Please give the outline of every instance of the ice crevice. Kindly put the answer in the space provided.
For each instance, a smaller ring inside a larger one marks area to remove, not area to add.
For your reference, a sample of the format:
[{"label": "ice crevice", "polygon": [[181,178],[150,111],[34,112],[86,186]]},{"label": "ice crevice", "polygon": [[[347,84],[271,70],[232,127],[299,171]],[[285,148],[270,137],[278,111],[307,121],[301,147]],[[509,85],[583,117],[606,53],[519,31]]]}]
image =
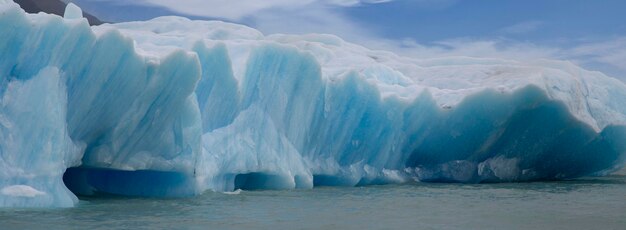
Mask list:
[{"label": "ice crevice", "polygon": [[387,52],[369,50],[331,35],[266,35],[246,26],[214,21],[195,21],[178,17],[161,17],[149,21],[111,24],[90,27],[75,5],[64,18],[45,14],[27,14],[12,2],[0,1],[0,93],[0,207],[72,207],[78,202],[76,195],[94,196],[101,194],[153,197],[182,197],[196,195],[208,190],[220,191],[311,188],[315,186],[354,186],[414,181],[475,183],[555,180],[610,173],[624,166],[626,151],[626,84],[600,73],[585,70],[568,62],[545,60],[526,62],[495,59],[460,57],[429,59],[403,58]]}]

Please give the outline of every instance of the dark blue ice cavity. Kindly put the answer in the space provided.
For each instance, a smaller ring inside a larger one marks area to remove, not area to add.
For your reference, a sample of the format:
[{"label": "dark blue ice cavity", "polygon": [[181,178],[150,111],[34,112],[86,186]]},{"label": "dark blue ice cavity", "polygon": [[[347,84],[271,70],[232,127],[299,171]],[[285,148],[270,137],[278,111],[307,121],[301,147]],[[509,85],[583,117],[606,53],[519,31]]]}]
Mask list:
[{"label": "dark blue ice cavity", "polygon": [[153,197],[182,197],[194,195],[198,192],[194,190],[195,186],[193,178],[177,172],[166,172],[146,170],[130,171],[96,168],[85,168],[77,167],[75,168],[68,168],[63,176],[63,180],[66,186],[74,193],[78,195],[91,196],[106,194],[130,196]]},{"label": "dark blue ice cavity", "polygon": [[626,136],[626,126],[609,126],[599,133],[586,124],[573,117],[562,103],[549,100],[542,91],[535,87],[527,87],[511,95],[499,95],[495,92],[485,92],[468,98],[455,109],[441,114],[439,119],[431,123],[427,133],[420,137],[421,143],[413,151],[406,163],[407,167],[418,169],[418,177],[423,181],[446,182],[494,182],[565,179],[578,177],[608,169],[622,161],[623,154],[626,150],[623,143],[614,140],[623,140]]}]

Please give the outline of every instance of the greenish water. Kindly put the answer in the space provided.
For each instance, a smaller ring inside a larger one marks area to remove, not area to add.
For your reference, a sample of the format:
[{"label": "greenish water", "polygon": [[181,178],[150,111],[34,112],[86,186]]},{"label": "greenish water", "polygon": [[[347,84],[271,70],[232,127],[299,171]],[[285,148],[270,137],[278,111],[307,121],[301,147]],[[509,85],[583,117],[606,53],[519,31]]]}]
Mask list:
[{"label": "greenish water", "polygon": [[420,183],[400,185],[373,186],[349,188],[345,187],[325,187],[308,190],[268,191],[244,191],[236,195],[209,192],[197,197],[182,199],[149,199],[110,197],[100,198],[83,198],[77,207],[65,209],[0,209],[0,229],[242,229],[247,228],[270,229],[626,229],[626,176],[610,176],[601,178],[588,178],[570,181],[525,183],[468,185],[460,184],[432,184]]}]

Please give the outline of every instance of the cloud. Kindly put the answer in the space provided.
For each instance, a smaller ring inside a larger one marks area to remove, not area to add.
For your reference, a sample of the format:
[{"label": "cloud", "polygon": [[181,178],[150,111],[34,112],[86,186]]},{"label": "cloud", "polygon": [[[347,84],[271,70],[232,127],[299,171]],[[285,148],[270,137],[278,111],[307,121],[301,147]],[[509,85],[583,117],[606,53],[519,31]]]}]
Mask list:
[{"label": "cloud", "polygon": [[590,62],[596,62],[608,64],[613,65],[621,69],[626,70],[626,37],[620,37],[612,40],[580,45],[570,50],[569,55]]},{"label": "cloud", "polygon": [[327,0],[323,2],[325,2],[332,5],[345,6],[349,7],[350,6],[355,6],[363,4],[375,4],[384,3],[392,1],[393,0]]},{"label": "cloud", "polygon": [[175,12],[188,15],[218,18],[223,18],[233,20],[237,20],[249,15],[251,15],[259,11],[271,8],[300,8],[313,2],[316,0],[302,0],[298,1],[286,0],[265,0],[261,1],[257,0],[240,0],[236,1],[228,0],[187,0],[183,1],[161,0],[141,0],[132,3],[153,6],[157,6],[167,8]]},{"label": "cloud", "polygon": [[124,4],[144,5],[148,6],[163,7],[178,13],[192,16],[196,16],[216,18],[221,18],[236,21],[244,18],[253,16],[261,11],[272,9],[287,10],[301,9],[313,5],[325,5],[349,7],[364,4],[376,4],[388,2],[392,0],[296,0],[239,0],[235,1],[231,0],[187,0],[183,1],[165,0],[141,0],[133,1],[109,0],[107,1],[124,2]]},{"label": "cloud", "polygon": [[500,31],[506,34],[522,34],[531,32],[536,30],[542,26],[543,22],[539,21],[527,21],[509,26],[502,29]]},{"label": "cloud", "polygon": [[266,34],[281,33],[297,34],[320,33],[334,34],[351,41],[365,37],[375,36],[346,19],[340,14],[318,5],[309,7],[306,11],[272,10],[263,11],[259,12],[251,19],[254,24],[253,26]]}]

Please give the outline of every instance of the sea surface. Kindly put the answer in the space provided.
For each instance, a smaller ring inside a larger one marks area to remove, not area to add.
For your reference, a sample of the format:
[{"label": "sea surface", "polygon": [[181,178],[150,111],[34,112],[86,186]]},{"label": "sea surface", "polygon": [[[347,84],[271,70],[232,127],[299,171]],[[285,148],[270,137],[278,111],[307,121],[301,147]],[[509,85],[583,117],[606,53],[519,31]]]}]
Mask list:
[{"label": "sea surface", "polygon": [[321,187],[308,190],[264,191],[241,191],[235,194],[209,192],[197,197],[178,199],[153,199],[117,197],[82,198],[77,207],[58,209],[0,209],[0,229],[222,229],[442,229],[626,229],[626,176],[615,175],[601,178],[584,178],[570,181],[496,184],[461,184],[415,183],[411,184],[357,187]]}]

